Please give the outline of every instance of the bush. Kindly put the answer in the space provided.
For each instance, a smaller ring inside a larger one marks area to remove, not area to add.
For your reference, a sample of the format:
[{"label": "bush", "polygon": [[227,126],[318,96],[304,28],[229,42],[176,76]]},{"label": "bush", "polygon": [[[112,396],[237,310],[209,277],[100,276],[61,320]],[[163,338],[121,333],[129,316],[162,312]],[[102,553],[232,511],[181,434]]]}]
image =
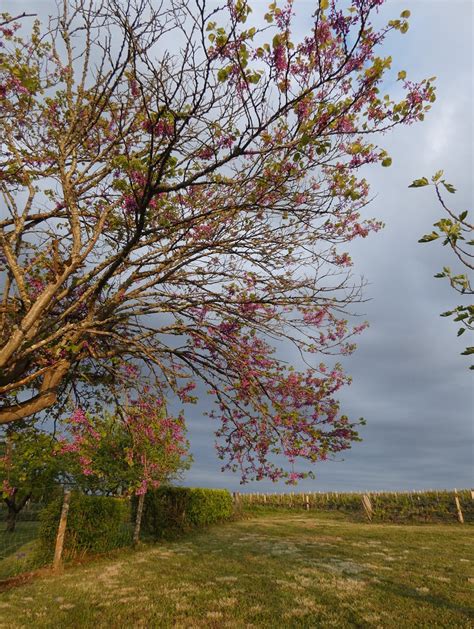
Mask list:
[{"label": "bush", "polygon": [[142,524],[142,530],[155,538],[174,536],[192,529],[207,526],[230,518],[233,513],[233,504],[231,494],[226,490],[173,487],[163,487],[147,493],[145,500]]},{"label": "bush", "polygon": [[[131,542],[130,504],[126,499],[98,496],[91,496],[73,492],[70,503],[65,538],[63,556],[68,558],[87,552],[103,552],[127,545]],[[39,541],[40,553],[48,560],[53,557],[63,498],[61,497],[52,501],[40,514]]]}]

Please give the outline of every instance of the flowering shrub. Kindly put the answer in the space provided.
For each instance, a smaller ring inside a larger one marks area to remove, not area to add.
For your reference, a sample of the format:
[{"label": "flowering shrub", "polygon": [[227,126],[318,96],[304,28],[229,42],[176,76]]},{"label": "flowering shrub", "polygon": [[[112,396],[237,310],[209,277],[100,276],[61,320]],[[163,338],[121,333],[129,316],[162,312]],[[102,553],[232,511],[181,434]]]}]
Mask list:
[{"label": "flowering shrub", "polygon": [[124,417],[113,416],[106,413],[102,416],[92,416],[77,407],[65,423],[68,429],[67,434],[60,437],[57,448],[57,454],[66,460],[65,468],[70,471],[76,483],[89,491],[95,491],[141,495],[146,493],[149,488],[155,488],[175,475],[189,464],[190,459],[187,452],[188,444],[185,438],[184,422],[182,416],[172,417],[167,414],[163,400],[144,391],[139,399],[129,399],[125,407]]}]

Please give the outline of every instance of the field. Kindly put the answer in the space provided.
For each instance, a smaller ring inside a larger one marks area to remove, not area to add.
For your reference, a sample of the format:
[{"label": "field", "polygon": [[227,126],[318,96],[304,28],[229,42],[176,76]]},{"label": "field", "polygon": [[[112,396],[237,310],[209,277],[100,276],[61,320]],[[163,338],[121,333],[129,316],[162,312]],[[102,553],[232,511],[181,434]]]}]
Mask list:
[{"label": "field", "polygon": [[452,524],[420,525],[372,524],[350,521],[340,514],[315,512],[266,512],[188,535],[178,540],[143,546],[138,551],[122,550],[87,563],[67,567],[63,575],[39,577],[29,583],[3,591],[0,595],[0,628],[11,629],[19,627],[211,627],[215,628],[266,627],[471,627],[474,618],[472,608],[472,526]]}]

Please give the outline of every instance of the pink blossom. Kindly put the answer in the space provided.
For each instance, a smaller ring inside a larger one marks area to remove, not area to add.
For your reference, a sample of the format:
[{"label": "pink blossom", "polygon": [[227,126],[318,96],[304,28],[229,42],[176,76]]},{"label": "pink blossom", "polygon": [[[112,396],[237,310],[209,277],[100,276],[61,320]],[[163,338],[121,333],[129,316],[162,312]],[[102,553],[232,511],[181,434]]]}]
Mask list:
[{"label": "pink blossom", "polygon": [[287,66],[287,60],[284,45],[280,44],[274,48],[274,63],[275,67],[278,72],[282,72],[286,70]]}]

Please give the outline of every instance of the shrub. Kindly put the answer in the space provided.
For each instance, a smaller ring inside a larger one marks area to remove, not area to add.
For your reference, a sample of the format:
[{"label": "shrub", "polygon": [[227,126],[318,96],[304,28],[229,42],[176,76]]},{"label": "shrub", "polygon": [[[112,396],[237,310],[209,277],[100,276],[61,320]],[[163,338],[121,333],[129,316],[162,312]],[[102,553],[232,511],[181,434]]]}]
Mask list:
[{"label": "shrub", "polygon": [[[73,492],[70,503],[64,545],[64,558],[87,552],[103,552],[129,544],[131,540],[130,511],[130,502],[125,499],[100,496],[91,496]],[[41,554],[47,559],[53,557],[63,498],[61,497],[52,501],[40,514],[39,545]]]},{"label": "shrub", "polygon": [[226,490],[174,487],[163,487],[156,490],[148,492],[145,499],[142,527],[143,531],[156,538],[165,537],[176,535],[192,529],[206,526],[231,518],[233,511],[232,495]]}]

